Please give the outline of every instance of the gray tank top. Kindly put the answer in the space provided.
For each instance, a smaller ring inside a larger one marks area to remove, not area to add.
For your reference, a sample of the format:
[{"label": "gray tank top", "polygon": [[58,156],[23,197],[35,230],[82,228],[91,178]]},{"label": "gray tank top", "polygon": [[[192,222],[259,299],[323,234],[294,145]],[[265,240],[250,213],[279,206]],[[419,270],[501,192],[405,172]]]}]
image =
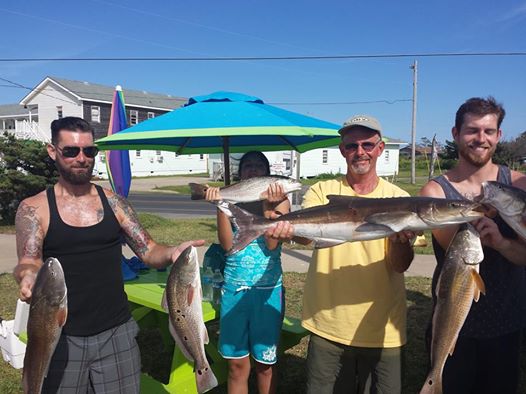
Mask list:
[{"label": "gray tank top", "polygon": [[[479,301],[473,303],[467,318],[459,335],[463,337],[480,338],[489,338],[501,336],[518,330],[523,327],[523,321],[526,309],[526,273],[524,268],[513,264],[492,248],[484,247],[483,249],[485,258],[480,265],[480,273],[486,287],[486,295],[481,295]],[[433,246],[437,262],[432,281],[432,291],[434,306],[436,303],[436,287],[439,275],[443,266],[445,256],[445,252],[433,236]],[[464,198],[443,175],[432,180],[439,184],[444,191],[446,198]],[[502,235],[507,238],[517,238],[516,233],[498,216],[494,219],[497,224]],[[511,172],[507,166],[499,166],[497,181],[504,184],[511,185]]]}]

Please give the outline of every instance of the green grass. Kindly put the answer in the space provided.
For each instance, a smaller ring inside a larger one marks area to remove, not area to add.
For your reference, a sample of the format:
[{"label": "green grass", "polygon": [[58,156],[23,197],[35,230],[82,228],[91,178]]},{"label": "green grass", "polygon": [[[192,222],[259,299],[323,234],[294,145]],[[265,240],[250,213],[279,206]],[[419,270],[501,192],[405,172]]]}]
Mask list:
[{"label": "green grass", "polygon": [[[403,393],[415,393],[419,391],[423,383],[427,371],[428,359],[425,350],[424,340],[425,330],[429,321],[431,306],[432,304],[430,294],[431,279],[419,277],[407,277],[406,281],[408,314],[407,329],[408,342],[404,351]],[[303,393],[305,382],[305,361],[308,343],[308,338],[304,338],[300,344],[286,351],[280,359],[278,366],[279,376],[279,393]],[[163,349],[156,331],[142,332],[138,339],[141,349],[143,370],[160,373],[167,370],[171,356],[170,352]],[[306,274],[298,273],[284,273],[284,284],[286,288],[286,315],[294,317],[301,317],[301,311],[303,288]],[[13,319],[18,290],[14,280],[10,274],[1,274],[0,279],[0,315],[7,319]],[[5,362],[0,359],[0,393],[4,394],[21,393],[20,385],[21,371],[14,369]],[[526,353],[522,353],[521,368],[522,374],[519,392],[525,392],[526,386]],[[224,385],[212,391],[212,393],[226,393],[226,387]],[[251,382],[251,389],[255,389],[253,376]]]},{"label": "green grass", "polygon": [[139,213],[139,218],[144,227],[148,230],[153,239],[163,244],[176,245],[188,240],[203,239],[208,243],[217,242],[217,227],[215,218],[185,219],[167,219],[156,215],[145,213]]}]

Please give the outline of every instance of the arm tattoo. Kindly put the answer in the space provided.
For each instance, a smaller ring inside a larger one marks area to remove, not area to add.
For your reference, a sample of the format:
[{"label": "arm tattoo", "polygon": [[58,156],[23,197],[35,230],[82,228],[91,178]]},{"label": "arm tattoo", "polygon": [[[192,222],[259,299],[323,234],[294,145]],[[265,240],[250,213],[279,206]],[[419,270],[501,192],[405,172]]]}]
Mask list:
[{"label": "arm tattoo", "polygon": [[114,196],[108,197],[108,201],[116,216],[119,211],[123,215],[123,219],[121,223],[121,226],[125,234],[126,240],[131,249],[142,259],[149,250],[149,244],[151,243],[152,239],[148,232],[140,223],[137,214],[128,202],[121,196],[117,194],[112,195]]},{"label": "arm tattoo", "polygon": [[42,250],[44,234],[36,212],[36,208],[25,203],[21,203],[17,211],[15,222],[16,234],[17,252],[19,259],[23,257],[36,258],[42,258]]}]

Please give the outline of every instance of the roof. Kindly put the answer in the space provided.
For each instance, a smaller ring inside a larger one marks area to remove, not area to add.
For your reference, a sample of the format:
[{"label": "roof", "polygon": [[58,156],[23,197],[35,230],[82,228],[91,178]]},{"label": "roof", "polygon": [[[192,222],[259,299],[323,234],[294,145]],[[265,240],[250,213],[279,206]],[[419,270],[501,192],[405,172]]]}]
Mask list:
[{"label": "roof", "polygon": [[[24,106],[17,103],[13,104],[10,104],[0,105],[0,118],[4,117],[25,116],[29,116],[29,110],[25,108],[24,107]],[[36,110],[32,110],[32,115],[37,115],[37,111]]]},{"label": "roof", "polygon": [[[27,95],[19,103],[24,104],[29,101],[32,97],[39,93],[43,86],[50,81],[59,85],[82,101],[91,101],[111,104],[115,88],[114,86],[109,86],[83,81],[70,80],[58,77],[48,76],[41,82]],[[169,95],[129,89],[123,89],[123,93],[126,105],[131,106],[155,109],[167,110],[171,110],[179,107],[187,102],[186,98]]]}]

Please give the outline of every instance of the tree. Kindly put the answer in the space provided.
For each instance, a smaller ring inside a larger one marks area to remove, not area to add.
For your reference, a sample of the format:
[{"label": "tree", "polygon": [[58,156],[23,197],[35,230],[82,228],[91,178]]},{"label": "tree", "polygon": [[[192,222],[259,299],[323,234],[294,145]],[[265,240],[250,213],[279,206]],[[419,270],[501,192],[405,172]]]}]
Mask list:
[{"label": "tree", "polygon": [[23,140],[15,138],[12,134],[5,133],[0,139],[0,215],[3,222],[7,224],[14,223],[15,214],[19,204],[22,200],[43,190],[48,186],[53,185],[56,181],[58,175],[53,162],[49,157],[46,150],[45,144],[39,141],[31,140]]}]

